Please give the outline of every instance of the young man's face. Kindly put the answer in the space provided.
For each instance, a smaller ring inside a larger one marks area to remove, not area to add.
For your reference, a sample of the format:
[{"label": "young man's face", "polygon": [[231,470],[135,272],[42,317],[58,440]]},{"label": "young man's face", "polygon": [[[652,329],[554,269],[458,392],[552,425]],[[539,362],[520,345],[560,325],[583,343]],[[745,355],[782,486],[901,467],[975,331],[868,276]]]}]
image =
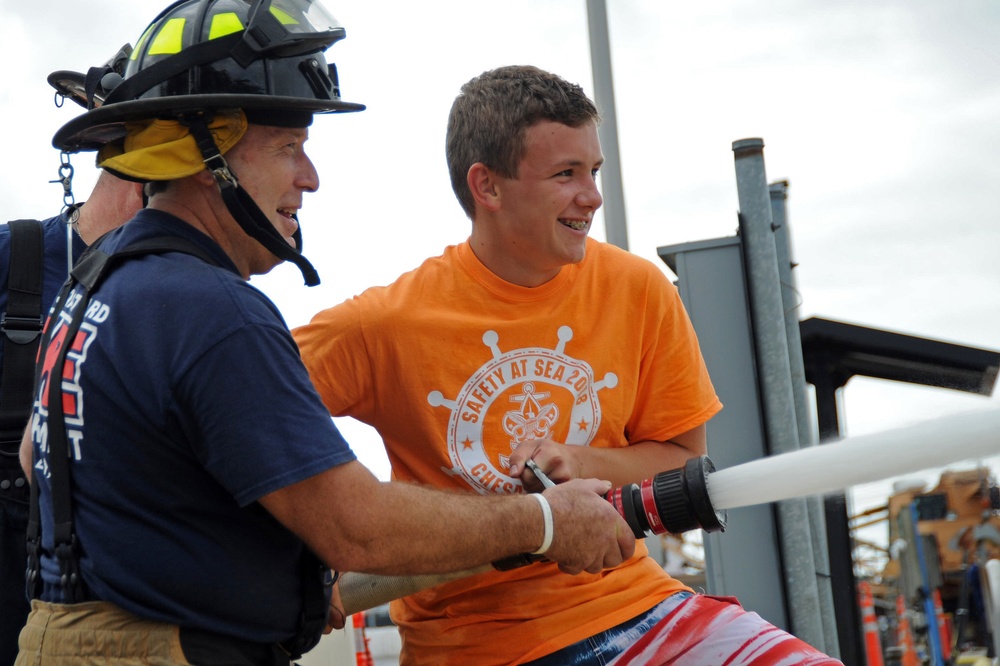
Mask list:
[{"label": "young man's face", "polygon": [[[301,207],[303,192],[317,191],[319,184],[318,174],[303,147],[309,135],[307,128],[287,128],[255,125],[251,124],[243,138],[225,155],[240,183],[279,233],[292,247],[296,246],[292,237],[299,226],[294,216]],[[240,229],[234,240],[239,255],[244,259],[250,275],[266,273],[281,261]]]},{"label": "young man's face", "polygon": [[585,243],[595,211],[602,205],[602,199],[596,183],[596,176],[603,160],[596,124],[591,122],[575,128],[551,121],[542,121],[526,131],[526,152],[520,163],[516,179],[498,179],[500,193],[499,226],[494,237],[502,247],[493,248],[502,254],[506,274],[500,276],[523,286],[536,286],[553,278],[563,265],[580,262],[585,256]]}]

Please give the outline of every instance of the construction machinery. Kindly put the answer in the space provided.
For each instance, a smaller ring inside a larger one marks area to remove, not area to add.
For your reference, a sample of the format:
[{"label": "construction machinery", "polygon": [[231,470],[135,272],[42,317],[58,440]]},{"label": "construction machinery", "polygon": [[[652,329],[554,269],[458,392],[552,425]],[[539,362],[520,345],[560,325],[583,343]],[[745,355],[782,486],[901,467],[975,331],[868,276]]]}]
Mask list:
[{"label": "construction machinery", "polygon": [[989,592],[992,583],[987,572],[991,561],[1000,561],[1000,489],[990,468],[981,466],[974,469],[942,472],[937,486],[928,489],[925,484],[897,484],[886,504],[853,517],[854,531],[885,521],[888,529],[888,547],[882,552],[889,557],[879,572],[872,569],[872,551],[880,548],[869,541],[855,538],[857,578],[871,585],[886,665],[933,664],[991,664],[998,653],[996,624],[1000,610]]}]

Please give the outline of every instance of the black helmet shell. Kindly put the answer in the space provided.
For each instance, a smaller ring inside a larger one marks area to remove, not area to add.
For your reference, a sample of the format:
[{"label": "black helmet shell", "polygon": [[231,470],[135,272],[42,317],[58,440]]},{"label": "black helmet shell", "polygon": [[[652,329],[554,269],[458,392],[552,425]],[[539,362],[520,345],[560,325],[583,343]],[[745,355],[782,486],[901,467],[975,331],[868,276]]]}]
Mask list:
[{"label": "black helmet shell", "polygon": [[335,67],[328,66],[323,51],[347,34],[314,0],[180,0],[167,8],[149,25],[129,57],[122,83],[108,93],[101,106],[68,122],[53,136],[54,147],[69,152],[96,149],[125,136],[125,122],[155,118],[176,118],[191,113],[208,113],[223,109],[301,114],[361,111],[365,105],[341,101]]}]

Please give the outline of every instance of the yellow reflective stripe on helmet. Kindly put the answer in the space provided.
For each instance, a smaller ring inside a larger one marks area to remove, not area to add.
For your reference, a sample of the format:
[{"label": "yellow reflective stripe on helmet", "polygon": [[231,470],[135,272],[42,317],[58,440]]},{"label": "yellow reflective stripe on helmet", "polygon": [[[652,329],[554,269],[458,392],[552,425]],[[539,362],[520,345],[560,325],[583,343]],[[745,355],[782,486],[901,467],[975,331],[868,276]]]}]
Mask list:
[{"label": "yellow reflective stripe on helmet", "polygon": [[243,30],[244,27],[238,15],[234,12],[225,12],[215,15],[212,20],[208,38],[210,40],[218,38]]},{"label": "yellow reflective stripe on helmet", "polygon": [[149,37],[150,34],[156,26],[151,24],[146,30],[139,39],[129,58],[132,60],[136,60],[141,52],[144,44]]},{"label": "yellow reflective stripe on helmet", "polygon": [[282,25],[298,25],[299,21],[291,16],[289,13],[277,7],[271,6],[270,9],[270,13],[276,17]]},{"label": "yellow reflective stripe on helmet", "polygon": [[149,48],[148,55],[166,55],[179,53],[183,47],[183,33],[186,19],[182,18],[174,18],[167,21],[159,31]]}]

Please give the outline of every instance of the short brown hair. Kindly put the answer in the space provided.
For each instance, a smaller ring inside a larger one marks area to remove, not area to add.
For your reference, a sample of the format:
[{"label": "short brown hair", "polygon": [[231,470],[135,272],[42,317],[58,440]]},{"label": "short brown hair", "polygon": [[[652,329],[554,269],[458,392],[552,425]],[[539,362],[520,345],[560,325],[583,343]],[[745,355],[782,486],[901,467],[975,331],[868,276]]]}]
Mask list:
[{"label": "short brown hair", "polygon": [[446,138],[446,156],[453,189],[463,209],[471,219],[474,214],[474,201],[467,183],[467,173],[473,164],[481,162],[505,178],[514,178],[525,150],[524,141],[526,130],[540,121],[552,121],[577,128],[588,122],[599,123],[600,119],[596,107],[579,86],[533,66],[506,66],[485,72],[466,83],[454,102],[449,117]]}]

